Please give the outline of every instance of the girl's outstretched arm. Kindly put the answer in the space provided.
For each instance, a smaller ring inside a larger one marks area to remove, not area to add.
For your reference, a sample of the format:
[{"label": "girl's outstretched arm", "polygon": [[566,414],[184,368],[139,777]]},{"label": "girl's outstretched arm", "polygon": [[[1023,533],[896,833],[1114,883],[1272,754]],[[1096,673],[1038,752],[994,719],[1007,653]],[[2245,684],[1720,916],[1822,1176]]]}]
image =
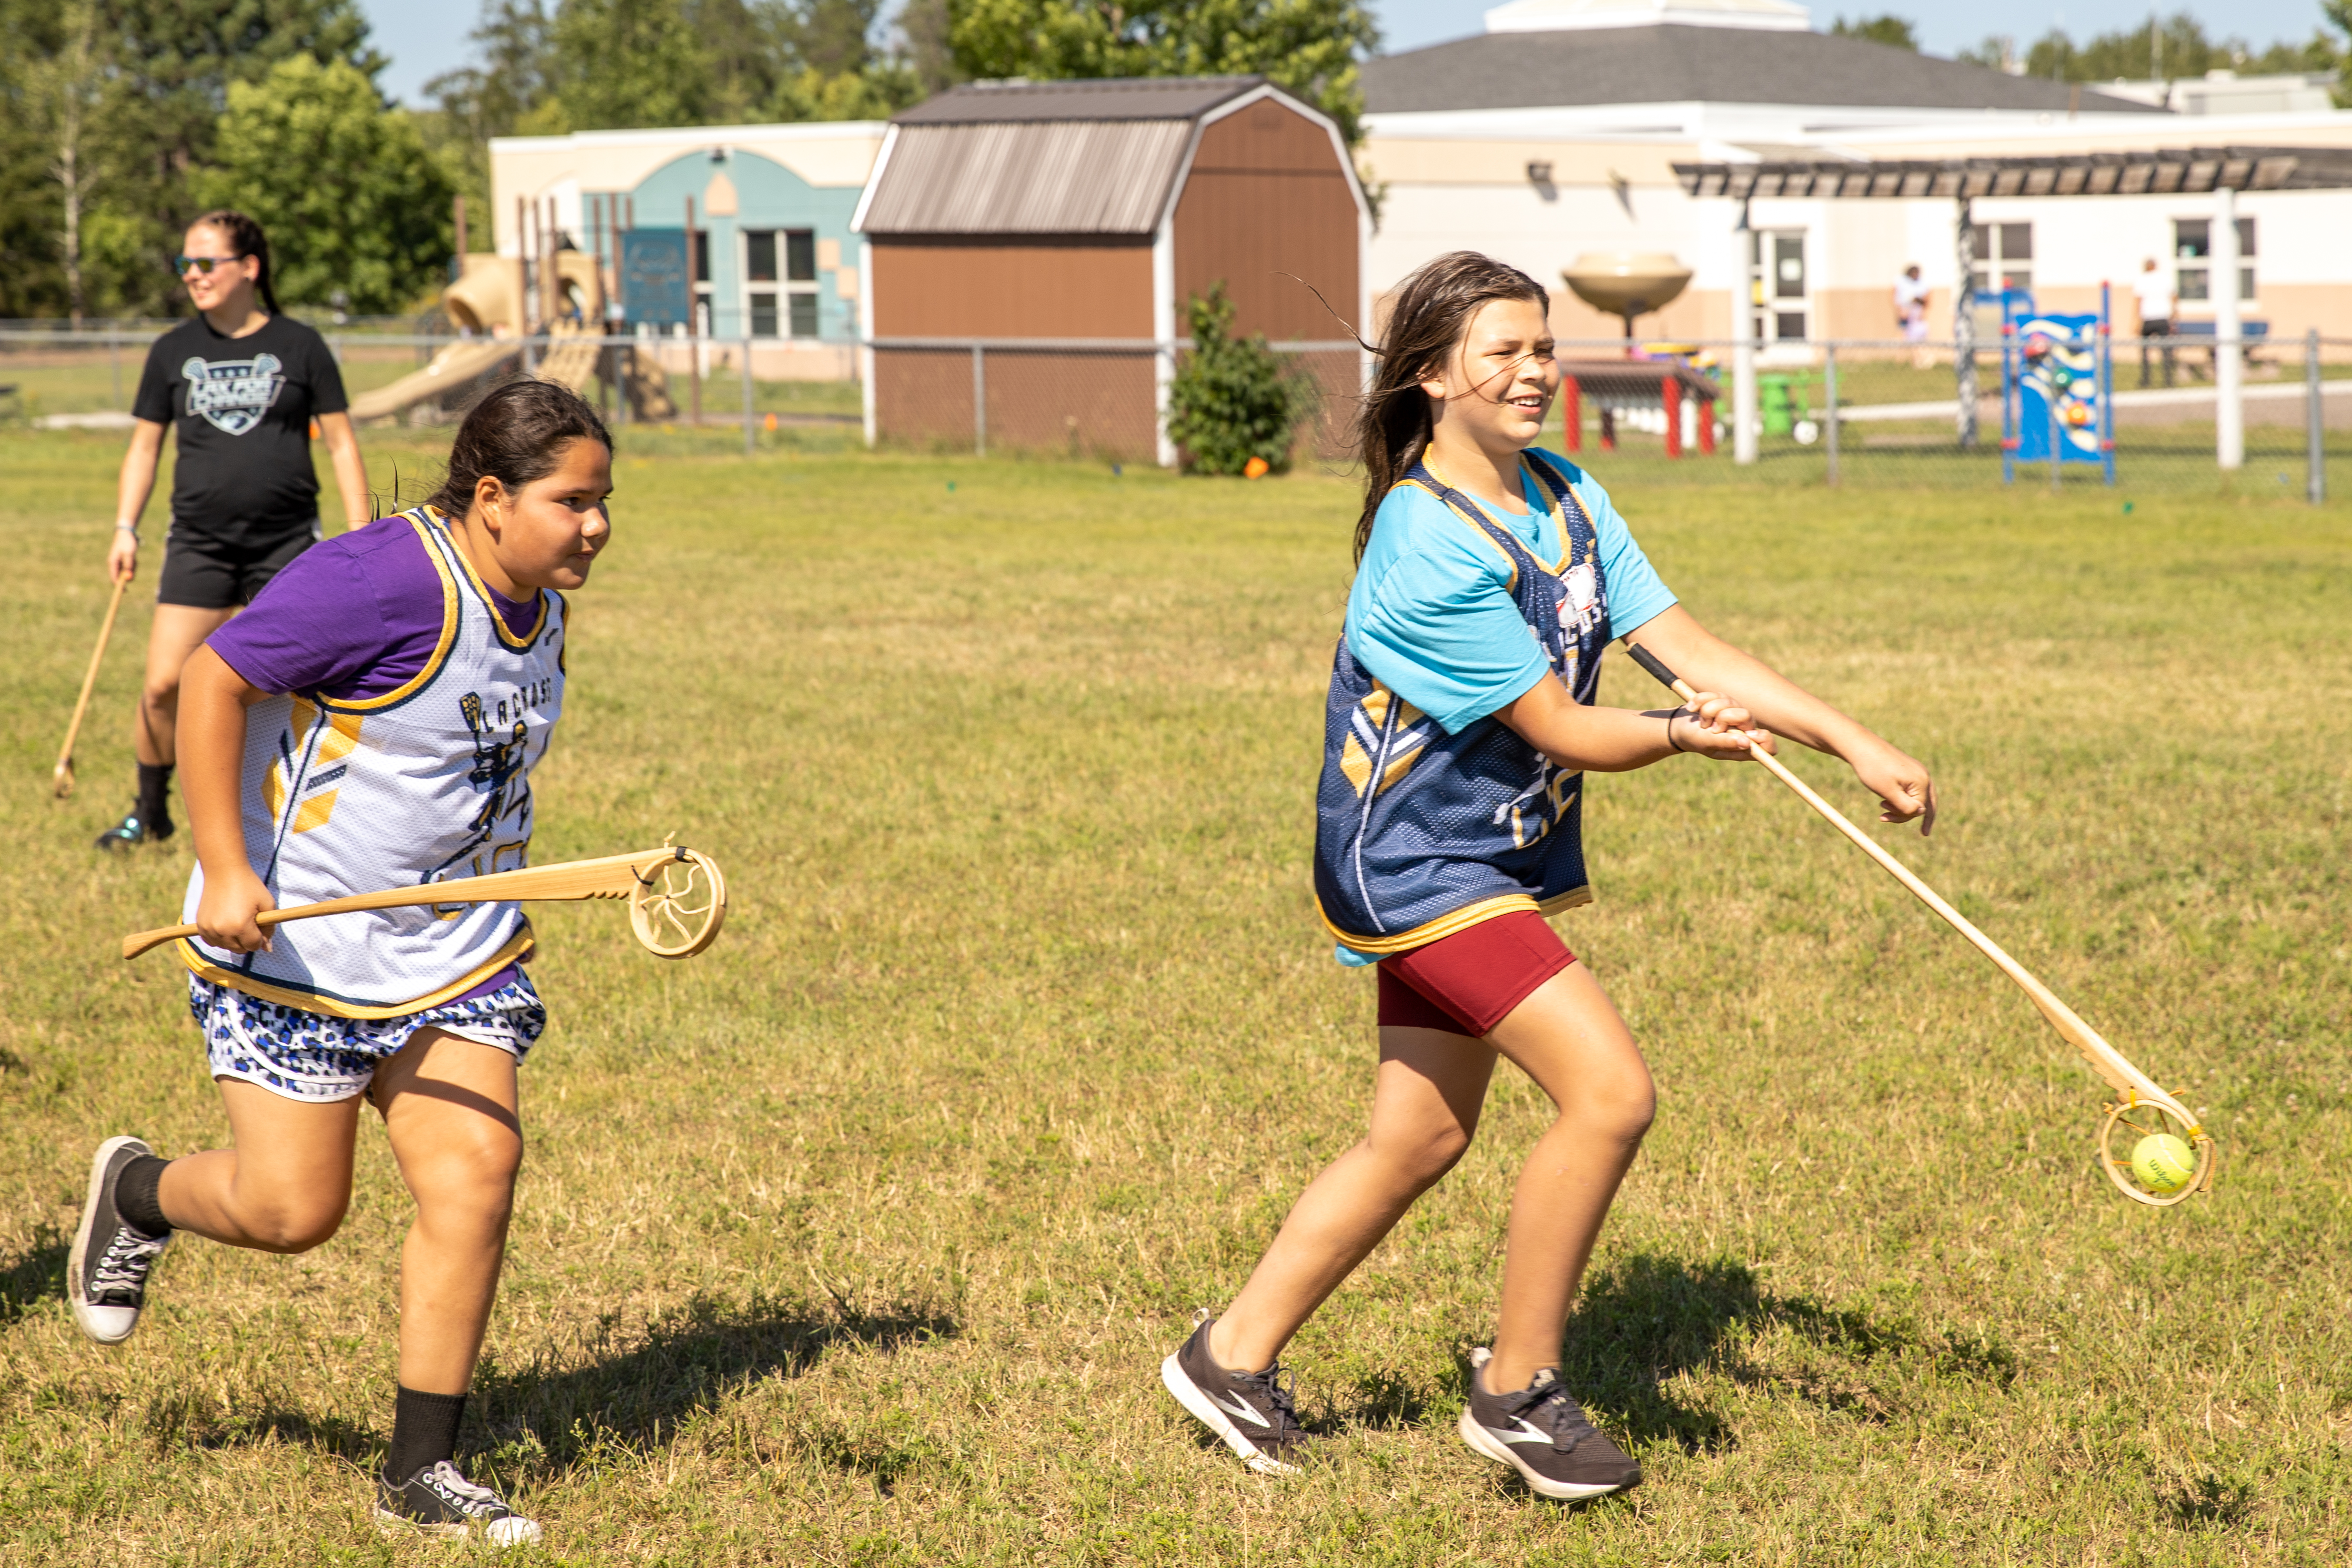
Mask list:
[{"label": "girl's outstretched arm", "polygon": [[[1534,685],[1493,715],[1558,765],[1572,771],[1628,772],[1684,751],[1724,760],[1748,760],[1749,748],[1731,732],[1752,727],[1748,712],[1711,693],[1702,693],[1697,709],[1665,708],[1643,712],[1579,705],[1553,674],[1546,673]],[[1760,742],[1770,750],[1769,736]]]},{"label": "girl's outstretched arm", "polygon": [[206,943],[242,954],[266,948],[268,940],[253,917],[277,906],[247,857],[242,822],[240,791],[247,707],[268,695],[253,686],[207,646],[200,645],[183,668],[179,711],[179,770],[196,853],[205,875],[195,923]]},{"label": "girl's outstretched arm", "polygon": [[1731,694],[1763,728],[1846,761],[1863,785],[1880,798],[1884,822],[1918,821],[1923,834],[1931,831],[1936,813],[1934,783],[1927,767],[1837,708],[1798,685],[1759,660],[1711,633],[1678,604],[1643,623],[1625,640],[1646,646],[1696,689]]}]

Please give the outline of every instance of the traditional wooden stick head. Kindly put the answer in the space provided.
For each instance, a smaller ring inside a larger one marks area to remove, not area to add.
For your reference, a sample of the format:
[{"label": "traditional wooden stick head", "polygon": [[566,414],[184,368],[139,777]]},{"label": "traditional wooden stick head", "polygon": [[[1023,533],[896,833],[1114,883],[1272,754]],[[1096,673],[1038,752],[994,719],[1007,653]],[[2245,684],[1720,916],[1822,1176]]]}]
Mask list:
[{"label": "traditional wooden stick head", "polygon": [[641,944],[655,956],[669,958],[685,958],[704,951],[719,932],[726,911],[726,885],[717,862],[698,852],[679,847],[674,858],[641,873],[632,873],[635,885],[630,894],[631,926]]},{"label": "traditional wooden stick head", "polygon": [[2128,1089],[2118,1103],[2109,1106],[2095,1142],[2100,1168],[2126,1197],[2152,1207],[2170,1207],[2199,1192],[2210,1190],[2218,1173],[2219,1158],[2217,1142],[2173,1095],[2158,1101]]},{"label": "traditional wooden stick head", "polygon": [[58,759],[53,770],[52,789],[54,798],[61,800],[68,798],[74,793],[75,779],[71,759],[67,758]]}]

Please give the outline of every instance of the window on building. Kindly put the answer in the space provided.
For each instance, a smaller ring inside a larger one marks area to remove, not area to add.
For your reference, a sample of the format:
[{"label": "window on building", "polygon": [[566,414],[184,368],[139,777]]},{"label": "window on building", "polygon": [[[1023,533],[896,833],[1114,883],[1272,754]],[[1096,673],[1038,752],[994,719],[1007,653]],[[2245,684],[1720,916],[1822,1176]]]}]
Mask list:
[{"label": "window on building", "polygon": [[776,235],[772,230],[746,230],[746,277],[753,283],[772,283],[778,281]]},{"label": "window on building", "polygon": [[777,297],[773,291],[753,291],[749,296],[750,331],[754,337],[772,337],[778,335],[778,321]]},{"label": "window on building", "polygon": [[2031,291],[2032,285],[2032,234],[2031,223],[1972,224],[1971,229],[1974,267],[1971,276],[1973,289],[1979,293],[2012,289]]},{"label": "window on building", "polygon": [[[2176,292],[2182,301],[2209,301],[2211,297],[2210,261],[2211,235],[2210,219],[2175,220]],[[2255,267],[2251,264],[2255,255],[2255,221],[2252,216],[2236,219],[2241,260],[2239,297],[2242,302],[2255,298]]]},{"label": "window on building", "polygon": [[785,230],[787,269],[787,280],[793,283],[814,283],[817,278],[814,232],[810,230]]}]

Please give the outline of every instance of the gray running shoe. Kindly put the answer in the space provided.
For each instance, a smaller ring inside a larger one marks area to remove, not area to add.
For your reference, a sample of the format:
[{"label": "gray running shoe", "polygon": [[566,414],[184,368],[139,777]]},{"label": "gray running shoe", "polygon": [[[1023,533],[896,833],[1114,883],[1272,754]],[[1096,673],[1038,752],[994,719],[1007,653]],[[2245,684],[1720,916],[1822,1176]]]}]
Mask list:
[{"label": "gray running shoe", "polygon": [[1277,1364],[1256,1375],[1235,1374],[1219,1365],[1208,1352],[1208,1335],[1215,1321],[1204,1310],[1197,1315],[1195,1330],[1180,1349],[1164,1359],[1161,1369],[1162,1384],[1184,1409],[1209,1427],[1253,1470],[1266,1475],[1296,1474],[1297,1459],[1314,1437],[1298,1423],[1292,1387]]},{"label": "gray running shoe", "polygon": [[1473,1353],[1469,1400],[1458,1423],[1462,1437],[1477,1453],[1516,1469],[1533,1491],[1547,1498],[1575,1501],[1631,1489],[1642,1479],[1640,1467],[1596,1428],[1549,1367],[1538,1370],[1528,1388],[1499,1396],[1486,1393],[1483,1373],[1492,1353],[1483,1346]]},{"label": "gray running shoe", "polygon": [[150,1146],[136,1137],[120,1136],[103,1142],[94,1155],[85,1206],[68,1260],[68,1291],[75,1323],[94,1342],[110,1344],[121,1343],[134,1332],[143,1305],[144,1292],[152,1270],[170,1243],[171,1236],[150,1237],[124,1221],[115,1207],[116,1186],[124,1167],[136,1158],[152,1155]]},{"label": "gray running shoe", "polygon": [[538,1542],[544,1535],[541,1524],[515,1513],[493,1490],[468,1481],[452,1462],[446,1459],[421,1469],[398,1486],[380,1477],[374,1518],[380,1531],[387,1534],[412,1532],[440,1538],[464,1537],[478,1527],[489,1543],[503,1547]]}]

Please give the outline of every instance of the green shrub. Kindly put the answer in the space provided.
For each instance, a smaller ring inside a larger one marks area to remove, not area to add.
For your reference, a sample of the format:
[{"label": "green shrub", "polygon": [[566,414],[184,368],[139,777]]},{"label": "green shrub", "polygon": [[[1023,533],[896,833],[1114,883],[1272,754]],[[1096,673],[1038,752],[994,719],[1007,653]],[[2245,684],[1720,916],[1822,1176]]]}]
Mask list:
[{"label": "green shrub", "polygon": [[1261,333],[1237,339],[1231,333],[1235,312],[1221,281],[1186,306],[1193,349],[1180,361],[1170,391],[1168,434],[1182,451],[1188,471],[1213,476],[1240,475],[1251,458],[1261,457],[1276,473],[1287,469],[1298,426],[1313,413],[1319,397],[1315,382],[1301,369],[1286,369]]}]

